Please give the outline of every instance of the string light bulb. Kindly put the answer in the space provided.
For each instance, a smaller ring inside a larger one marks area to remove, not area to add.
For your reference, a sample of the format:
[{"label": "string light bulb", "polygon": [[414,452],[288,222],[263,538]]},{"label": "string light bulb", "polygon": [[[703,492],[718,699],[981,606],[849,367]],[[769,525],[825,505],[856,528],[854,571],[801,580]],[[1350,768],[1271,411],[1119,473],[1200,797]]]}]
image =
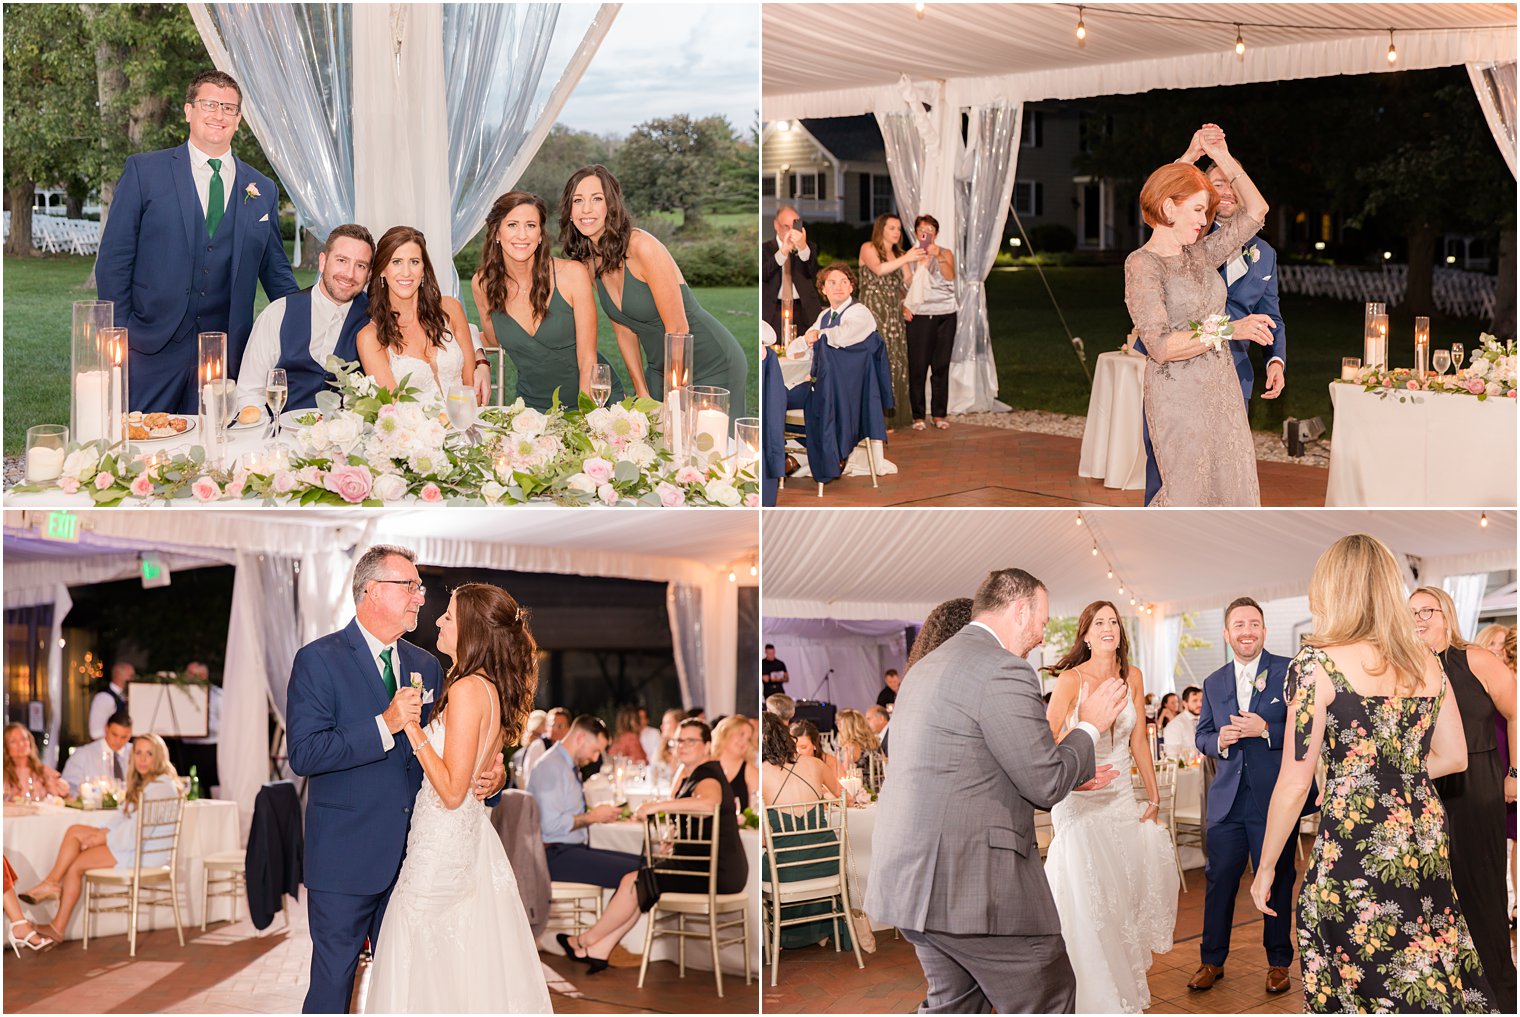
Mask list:
[{"label": "string light bulb", "polygon": [[915,13],[917,20],[923,20],[925,15],[926,4],[920,0],[921,1],[914,4]]},{"label": "string light bulb", "polygon": [[1480,514],[1479,526],[1483,528],[1487,528],[1489,524],[1486,514],[1486,512]]},{"label": "string light bulb", "polygon": [[1109,569],[1106,574],[1106,578],[1113,579],[1114,575],[1112,569]]},{"label": "string light bulb", "polygon": [[1136,598],[1131,597],[1129,601],[1130,605],[1133,606],[1137,604]]},{"label": "string light bulb", "polygon": [[1121,584],[1118,589],[1118,593],[1122,596],[1125,592],[1125,587]]},{"label": "string light bulb", "polygon": [[1394,29],[1389,27],[1389,45],[1387,53],[1387,60],[1389,64],[1397,63],[1398,55],[1394,39]]},{"label": "string light bulb", "polygon": [[1234,46],[1235,53],[1238,60],[1243,61],[1246,48],[1241,29],[1241,25],[1236,23],[1237,35]]},{"label": "string light bulb", "polygon": [[1084,525],[1084,521],[1082,515],[1079,513],[1076,517],[1076,525],[1080,526]]},{"label": "string light bulb", "polygon": [[728,573],[728,581],[731,583],[735,583],[737,579],[736,573],[731,570]]},{"label": "string light bulb", "polygon": [[749,575],[752,577],[758,577],[758,568],[756,564],[751,564],[749,568]]},{"label": "string light bulb", "polygon": [[1091,550],[1091,554],[1096,557],[1099,553],[1098,549],[1096,545],[1094,545]]},{"label": "string light bulb", "polygon": [[1078,11],[1078,19],[1075,30],[1075,35],[1077,42],[1078,48],[1084,48],[1087,36],[1087,31],[1083,16],[1084,7],[1079,6]]}]

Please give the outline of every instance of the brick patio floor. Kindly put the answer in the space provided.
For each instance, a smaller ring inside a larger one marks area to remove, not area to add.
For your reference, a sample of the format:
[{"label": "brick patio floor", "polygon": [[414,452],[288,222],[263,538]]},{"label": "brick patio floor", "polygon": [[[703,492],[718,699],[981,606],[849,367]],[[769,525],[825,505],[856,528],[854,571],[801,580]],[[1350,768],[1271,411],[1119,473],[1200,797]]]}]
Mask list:
[{"label": "brick patio floor", "polygon": [[[1089,505],[1139,507],[1144,493],[1105,488],[1100,480],[1078,477],[1081,439],[959,423],[947,431],[896,429],[891,436],[885,454],[900,472],[879,479],[879,488],[872,488],[870,477],[845,477],[826,486],[822,499],[817,497],[817,485],[805,478],[789,482],[779,495],[778,506],[869,506],[902,505],[960,507],[983,506],[1022,507]],[[1329,471],[1319,467],[1257,461],[1264,506],[1323,506]]]},{"label": "brick patio floor", "polygon": [[[302,905],[293,907],[291,929],[285,933],[278,918],[266,937],[256,937],[250,921],[212,925],[204,935],[198,928],[186,929],[186,946],[180,949],[173,930],[140,934],[136,959],[129,957],[125,935],[94,939],[86,952],[76,940],[39,956],[24,950],[20,959],[7,949],[4,964],[3,1010],[7,1013],[299,1013],[306,989],[311,949]],[[725,999],[717,998],[711,973],[691,968],[684,980],[678,977],[675,963],[652,963],[643,989],[637,988],[637,956],[615,953],[614,967],[591,977],[582,965],[544,953],[540,954],[556,1013],[755,1013],[758,1005],[758,983],[745,986],[742,977],[725,977]],[[361,970],[360,994],[365,984]]]}]

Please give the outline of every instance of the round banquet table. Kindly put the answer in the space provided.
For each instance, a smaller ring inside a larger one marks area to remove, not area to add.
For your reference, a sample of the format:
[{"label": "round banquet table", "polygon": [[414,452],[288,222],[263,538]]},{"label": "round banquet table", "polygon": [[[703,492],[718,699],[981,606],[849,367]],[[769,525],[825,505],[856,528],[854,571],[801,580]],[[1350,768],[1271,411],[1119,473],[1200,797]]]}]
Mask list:
[{"label": "round banquet table", "polygon": [[[238,808],[236,802],[204,799],[187,802],[180,834],[177,876],[181,925],[198,927],[201,921],[201,889],[204,858],[210,854],[241,849]],[[106,828],[120,813],[116,810],[83,810],[40,804],[31,815],[14,815],[8,805],[4,819],[4,854],[16,871],[20,889],[30,888],[52,868],[67,827],[78,824]],[[128,916],[123,912],[95,915],[93,936],[125,935]],[[174,923],[167,907],[140,910],[139,930],[174,929]],[[66,939],[82,939],[85,918],[82,898],[64,931]],[[213,918],[230,917],[231,899],[222,898],[213,903]],[[56,906],[53,902],[29,909],[40,920],[50,920]]]},{"label": "round banquet table", "polygon": [[1469,506],[1508,507],[1516,505],[1516,400],[1508,398],[1479,399],[1471,395],[1437,392],[1379,394],[1354,384],[1331,382],[1329,388],[1334,413],[1326,506]]},{"label": "round banquet table", "polygon": [[1124,350],[1101,353],[1096,361],[1089,404],[1080,452],[1079,476],[1103,480],[1105,488],[1143,491],[1145,484],[1145,459],[1143,441],[1143,379],[1147,357]]},{"label": "round banquet table", "polygon": [[[741,828],[740,832],[749,866],[750,971],[758,976],[761,953],[759,875],[760,871],[760,838],[758,830]],[[592,847],[642,856],[644,847],[643,822],[621,821],[590,826],[590,843]],[[643,954],[648,916],[642,914],[620,943],[624,949],[636,955]],[[687,943],[686,966],[707,970],[711,952],[704,940],[692,939]],[[740,947],[736,944],[723,948],[720,956],[725,974],[743,975],[745,964]],[[650,961],[676,961],[679,944],[676,937],[656,938]],[[540,949],[556,955],[562,952],[555,938],[556,930],[549,930],[539,940]],[[724,936],[735,936],[737,929],[724,930]],[[603,901],[609,900],[614,891],[606,890]],[[697,924],[693,928],[706,928]]]}]

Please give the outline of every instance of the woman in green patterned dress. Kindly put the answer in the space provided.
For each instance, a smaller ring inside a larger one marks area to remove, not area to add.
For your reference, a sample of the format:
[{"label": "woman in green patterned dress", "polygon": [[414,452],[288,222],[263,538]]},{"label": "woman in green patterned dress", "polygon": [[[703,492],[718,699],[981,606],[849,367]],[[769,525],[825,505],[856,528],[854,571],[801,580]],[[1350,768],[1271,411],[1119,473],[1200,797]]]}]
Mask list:
[{"label": "woman in green patterned dress", "polygon": [[1254,902],[1266,914],[1277,861],[1294,832],[1322,751],[1328,761],[1320,828],[1298,898],[1297,930],[1306,1012],[1488,1013],[1487,983],[1453,884],[1445,808],[1430,779],[1465,769],[1467,760],[1461,717],[1454,704],[1442,709],[1450,689],[1439,663],[1415,634],[1405,605],[1401,572],[1389,549],[1374,537],[1355,533],[1336,542],[1319,558],[1308,590],[1314,629],[1290,667],[1285,691],[1294,728],[1268,811],[1267,828],[1251,891]]},{"label": "woman in green patterned dress", "polygon": [[905,322],[913,316],[903,303],[913,268],[927,257],[916,244],[904,252],[901,245],[903,224],[896,214],[884,213],[875,220],[870,241],[861,246],[859,253],[860,277],[860,300],[873,314],[886,347],[896,408],[888,417],[889,425],[909,418]]},{"label": "woman in green patterned dress", "polygon": [[560,241],[564,255],[588,266],[594,276],[602,308],[610,320],[637,395],[663,398],[664,334],[691,332],[693,345],[690,384],[718,386],[730,390],[730,415],[746,415],[749,359],[734,336],[697,302],[669,251],[650,233],[633,227],[616,178],[602,165],[578,169],[565,184],[559,207]]},{"label": "woman in green patterned dress", "polygon": [[[542,412],[550,409],[556,390],[562,405],[575,408],[580,391],[590,393],[594,366],[607,361],[598,354],[596,305],[589,274],[581,263],[553,258],[543,235],[548,209],[540,197],[525,191],[513,191],[499,197],[488,214],[481,265],[471,282],[475,304],[480,313],[483,344],[502,348],[517,370],[515,397],[522,397],[526,405]],[[610,403],[622,400],[622,384],[613,371]]]}]

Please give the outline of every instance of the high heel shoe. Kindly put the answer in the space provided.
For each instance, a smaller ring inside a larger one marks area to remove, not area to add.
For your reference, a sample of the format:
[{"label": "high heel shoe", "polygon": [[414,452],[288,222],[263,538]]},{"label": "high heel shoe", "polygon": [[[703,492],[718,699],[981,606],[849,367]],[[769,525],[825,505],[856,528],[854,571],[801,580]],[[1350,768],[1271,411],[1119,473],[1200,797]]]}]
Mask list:
[{"label": "high heel shoe", "polygon": [[569,959],[586,964],[588,968],[588,974],[594,974],[608,968],[609,964],[607,959],[593,957],[588,954],[577,954],[571,945],[567,933],[558,933],[555,938]]},{"label": "high heel shoe", "polygon": [[[45,936],[39,931],[36,923],[28,917],[9,923],[8,937],[10,945],[19,958],[21,954],[20,948],[24,946],[31,950],[38,952],[45,952],[56,946],[56,941]],[[15,929],[22,925],[32,925],[32,930],[25,938],[17,938]]]},{"label": "high heel shoe", "polygon": [[56,887],[49,891],[36,892],[44,884],[40,884],[27,893],[18,893],[18,897],[22,902],[33,905],[38,905],[49,901],[58,899],[61,891]]}]

